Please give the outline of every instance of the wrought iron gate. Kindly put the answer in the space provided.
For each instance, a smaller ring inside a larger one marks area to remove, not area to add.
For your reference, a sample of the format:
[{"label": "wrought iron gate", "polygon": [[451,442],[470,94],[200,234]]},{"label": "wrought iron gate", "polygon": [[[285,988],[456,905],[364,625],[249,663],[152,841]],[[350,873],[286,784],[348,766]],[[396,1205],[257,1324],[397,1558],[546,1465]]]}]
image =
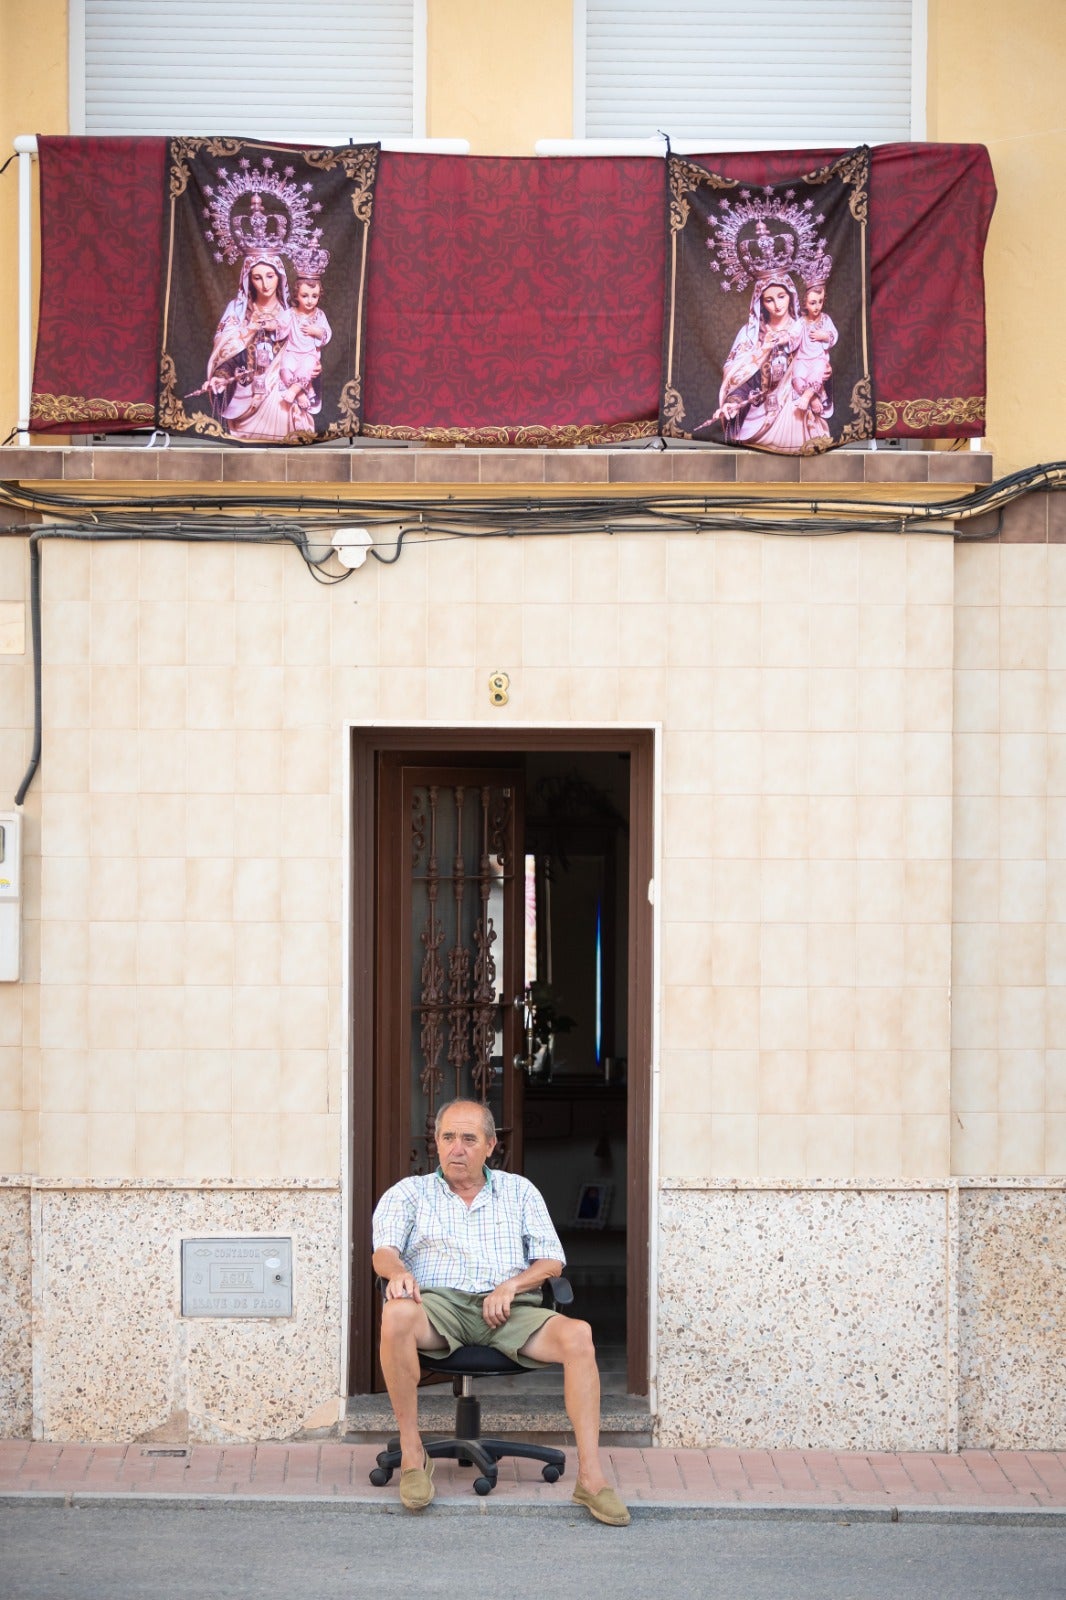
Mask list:
[{"label": "wrought iron gate", "polygon": [[516,1015],[513,1000],[522,990],[521,773],[496,769],[404,767],[382,786],[382,804],[398,799],[398,819],[403,818],[402,863],[396,882],[399,917],[383,916],[383,935],[393,949],[381,951],[384,969],[397,960],[403,969],[393,990],[401,1012],[394,1061],[405,1077],[407,1146],[400,1174],[431,1170],[437,1161],[433,1129],[437,1108],[450,1099],[463,1096],[489,1104],[496,1120],[498,1143],[493,1162],[520,1171],[522,1075],[513,1065],[516,1048]]}]

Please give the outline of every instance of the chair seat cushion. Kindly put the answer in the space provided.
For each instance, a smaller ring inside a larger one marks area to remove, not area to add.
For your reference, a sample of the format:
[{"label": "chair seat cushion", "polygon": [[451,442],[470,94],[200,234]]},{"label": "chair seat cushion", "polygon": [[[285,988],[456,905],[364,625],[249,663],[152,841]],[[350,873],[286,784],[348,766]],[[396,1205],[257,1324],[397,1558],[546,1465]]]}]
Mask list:
[{"label": "chair seat cushion", "polygon": [[515,1362],[502,1352],[489,1346],[475,1345],[464,1345],[445,1356],[436,1356],[420,1351],[419,1358],[422,1367],[435,1372],[471,1377],[528,1372],[530,1369]]}]

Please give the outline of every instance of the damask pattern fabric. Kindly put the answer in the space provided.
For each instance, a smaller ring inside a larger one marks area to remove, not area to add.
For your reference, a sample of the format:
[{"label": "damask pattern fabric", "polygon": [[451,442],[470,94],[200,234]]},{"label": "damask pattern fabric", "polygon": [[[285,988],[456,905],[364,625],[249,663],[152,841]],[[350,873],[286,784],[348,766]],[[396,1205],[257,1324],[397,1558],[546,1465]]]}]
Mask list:
[{"label": "damask pattern fabric", "polygon": [[171,140],[168,155],[169,195],[164,312],[158,407],[159,426],[169,431],[253,445],[306,443],[358,434],[362,403],[363,322],[369,230],[372,216],[378,146],[307,150],[226,139]]},{"label": "damask pattern fabric", "polygon": [[[383,152],[379,158],[374,220],[369,236],[362,431],[370,436],[528,444],[593,442],[656,435],[663,331],[664,233],[661,222],[665,162],[649,158],[502,160]],[[31,429],[37,433],[122,432],[153,425],[159,364],[167,142],[163,139],[39,138],[43,253]],[[959,437],[984,433],[985,377],[983,248],[996,195],[988,155],[982,146],[908,144],[877,147],[871,155],[871,338],[878,436]],[[707,154],[692,159],[747,184],[777,183],[798,171],[796,153]],[[813,168],[841,152],[824,150],[803,154]]]},{"label": "damask pattern fabric", "polygon": [[164,191],[166,142],[139,138],[41,138],[39,145],[41,239],[40,304],[30,422],[33,433],[120,432],[153,425],[161,297],[160,200]]},{"label": "damask pattern fabric", "polygon": [[365,433],[376,437],[518,445],[602,443],[653,434],[661,319],[661,251],[654,236],[657,196],[647,160],[519,159],[384,155],[380,174],[378,220],[371,256]]},{"label": "damask pattern fabric", "polygon": [[869,212],[869,149],[862,147],[818,169],[777,184],[750,185],[671,154],[667,160],[668,255],[663,388],[660,403],[660,431],[665,435],[800,456],[872,437],[874,427],[870,351],[868,218]]}]

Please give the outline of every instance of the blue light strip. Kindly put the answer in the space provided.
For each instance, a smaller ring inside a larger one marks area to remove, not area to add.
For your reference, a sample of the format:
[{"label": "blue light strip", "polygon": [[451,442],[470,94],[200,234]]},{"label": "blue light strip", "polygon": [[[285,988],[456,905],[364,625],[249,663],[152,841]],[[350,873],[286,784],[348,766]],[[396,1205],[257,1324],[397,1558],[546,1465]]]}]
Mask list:
[{"label": "blue light strip", "polygon": [[596,973],[595,982],[596,998],[595,1051],[597,1068],[601,1065],[602,1045],[602,1014],[603,992],[602,949],[602,903],[597,899],[596,918]]}]

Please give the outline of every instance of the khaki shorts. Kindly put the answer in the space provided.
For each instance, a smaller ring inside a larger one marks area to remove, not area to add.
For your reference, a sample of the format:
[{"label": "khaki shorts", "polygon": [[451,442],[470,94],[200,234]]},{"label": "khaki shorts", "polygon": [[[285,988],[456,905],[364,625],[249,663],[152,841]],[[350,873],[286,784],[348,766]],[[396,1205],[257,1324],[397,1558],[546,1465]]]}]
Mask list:
[{"label": "khaki shorts", "polygon": [[[449,1355],[462,1345],[483,1345],[497,1349],[523,1368],[540,1369],[554,1364],[519,1354],[522,1346],[549,1320],[559,1314],[542,1306],[539,1290],[515,1296],[508,1320],[498,1328],[491,1328],[484,1320],[481,1308],[486,1295],[467,1293],[446,1288],[428,1288],[421,1291],[422,1305],[433,1328],[447,1340]],[[426,1351],[432,1356],[440,1351]]]}]

